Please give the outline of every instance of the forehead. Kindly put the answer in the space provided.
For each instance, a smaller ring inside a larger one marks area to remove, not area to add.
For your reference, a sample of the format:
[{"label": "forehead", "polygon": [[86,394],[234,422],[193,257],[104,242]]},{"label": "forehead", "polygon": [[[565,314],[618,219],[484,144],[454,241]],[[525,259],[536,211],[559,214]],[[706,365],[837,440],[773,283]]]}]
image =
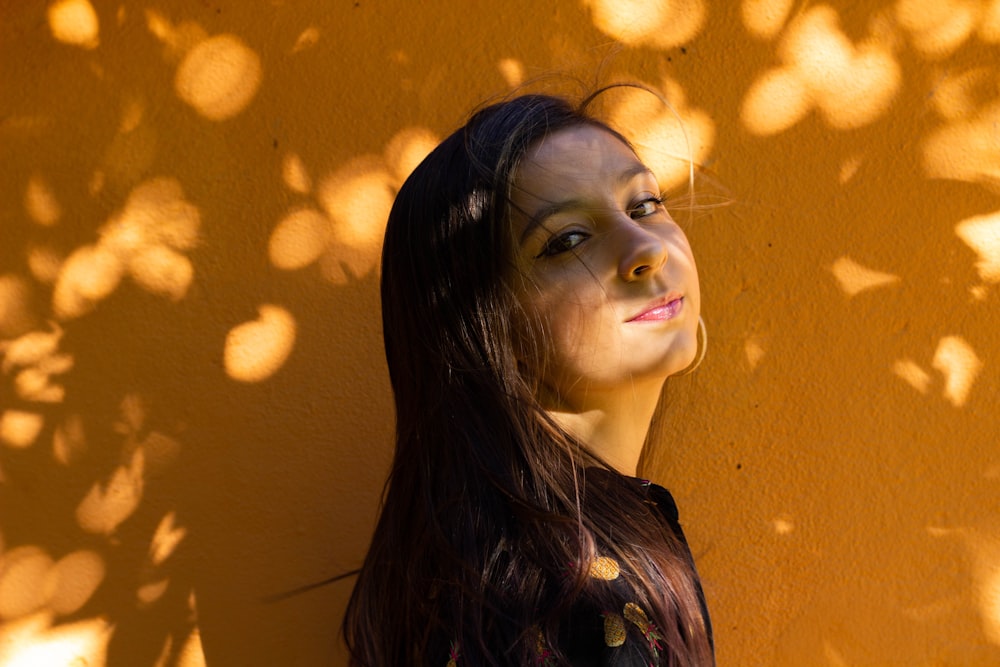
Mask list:
[{"label": "forehead", "polygon": [[560,130],[539,141],[527,151],[516,171],[514,181],[517,189],[544,198],[550,193],[543,191],[550,188],[571,187],[575,184],[618,177],[622,172],[635,170],[642,165],[631,149],[618,137],[602,128],[588,125],[581,125]]}]

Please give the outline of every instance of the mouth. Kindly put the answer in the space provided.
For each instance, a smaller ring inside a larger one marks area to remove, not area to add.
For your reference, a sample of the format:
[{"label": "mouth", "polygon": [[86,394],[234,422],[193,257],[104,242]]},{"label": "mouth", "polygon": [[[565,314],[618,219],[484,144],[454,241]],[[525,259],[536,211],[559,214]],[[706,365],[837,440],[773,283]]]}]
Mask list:
[{"label": "mouth", "polygon": [[682,310],[684,303],[684,297],[676,293],[671,293],[662,298],[658,299],[648,306],[642,311],[626,322],[665,321],[673,319],[679,315]]}]

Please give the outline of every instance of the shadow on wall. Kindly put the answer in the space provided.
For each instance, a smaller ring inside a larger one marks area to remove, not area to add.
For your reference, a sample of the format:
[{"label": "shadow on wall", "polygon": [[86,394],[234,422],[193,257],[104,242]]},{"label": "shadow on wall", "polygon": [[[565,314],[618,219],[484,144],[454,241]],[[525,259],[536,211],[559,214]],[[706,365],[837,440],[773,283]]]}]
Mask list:
[{"label": "shadow on wall", "polygon": [[95,665],[326,664],[345,661],[335,634],[351,582],[340,582],[268,605],[263,599],[358,567],[370,532],[391,449],[391,403],[381,350],[377,287],[378,244],[393,195],[418,160],[480,100],[552,70],[611,80],[640,80],[663,89],[673,109],[629,90],[607,96],[606,117],[628,133],[668,190],[683,189],[692,155],[701,176],[734,191],[732,206],[694,215],[688,230],[699,258],[714,348],[708,361],[665,415],[672,448],[651,460],[681,500],[713,606],[721,664],[808,665],[994,663],[1000,661],[1000,462],[996,453],[1000,191],[1000,0],[900,0],[845,9],[781,0],[742,0],[736,13],[706,0],[561,0],[552,7],[513,2],[482,16],[465,8],[428,17],[410,3],[118,3],[107,0],[58,0],[5,10],[0,25],[0,152],[0,629],[0,665]]}]

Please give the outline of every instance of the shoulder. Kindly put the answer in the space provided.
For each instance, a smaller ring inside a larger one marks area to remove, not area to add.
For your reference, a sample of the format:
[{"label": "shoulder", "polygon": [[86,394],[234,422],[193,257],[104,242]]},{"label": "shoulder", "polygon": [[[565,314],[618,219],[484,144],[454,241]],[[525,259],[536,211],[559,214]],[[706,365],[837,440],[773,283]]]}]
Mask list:
[{"label": "shoulder", "polygon": [[647,505],[656,510],[672,531],[681,541],[686,543],[680,526],[678,509],[675,501],[669,490],[649,480],[636,477],[627,476],[612,470],[595,467],[587,468],[586,474],[591,483],[601,488],[604,493],[616,495],[631,495],[640,499]]}]

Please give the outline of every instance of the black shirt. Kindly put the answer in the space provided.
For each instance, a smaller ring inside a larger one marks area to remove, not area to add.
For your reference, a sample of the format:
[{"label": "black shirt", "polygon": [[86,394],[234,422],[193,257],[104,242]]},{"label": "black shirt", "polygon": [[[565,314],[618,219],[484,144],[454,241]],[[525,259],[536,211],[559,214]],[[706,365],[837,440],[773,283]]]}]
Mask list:
[{"label": "black shirt", "polygon": [[[661,648],[658,630],[640,606],[628,600],[630,589],[623,579],[620,566],[611,557],[599,556],[590,569],[591,577],[605,581],[619,593],[618,598],[624,601],[621,609],[599,609],[587,604],[577,605],[560,634],[560,643],[573,667],[616,667],[647,666],[656,663]],[[621,481],[636,488],[661,514],[683,548],[684,555],[691,567],[709,642],[714,648],[711,625],[703,591],[687,542],[680,525],[676,503],[668,490],[647,480],[614,475]],[[545,666],[544,659],[538,663]]]},{"label": "black shirt", "polygon": [[[603,595],[603,599],[614,599],[621,608],[603,608],[588,598],[574,605],[568,618],[560,623],[559,646],[573,667],[647,667],[658,664],[662,646],[659,631],[641,606],[629,600],[634,591],[627,582],[628,573],[611,557],[599,553],[589,569],[590,577],[612,588],[611,595]],[[636,493],[657,510],[676,538],[690,567],[699,601],[709,644],[714,648],[712,629],[703,591],[687,542],[680,524],[676,503],[668,490],[649,481],[598,468],[588,468],[588,479],[617,493]],[[535,666],[546,667],[557,664],[539,632]],[[462,658],[460,646],[453,644],[445,667],[465,667],[467,663]]]}]

